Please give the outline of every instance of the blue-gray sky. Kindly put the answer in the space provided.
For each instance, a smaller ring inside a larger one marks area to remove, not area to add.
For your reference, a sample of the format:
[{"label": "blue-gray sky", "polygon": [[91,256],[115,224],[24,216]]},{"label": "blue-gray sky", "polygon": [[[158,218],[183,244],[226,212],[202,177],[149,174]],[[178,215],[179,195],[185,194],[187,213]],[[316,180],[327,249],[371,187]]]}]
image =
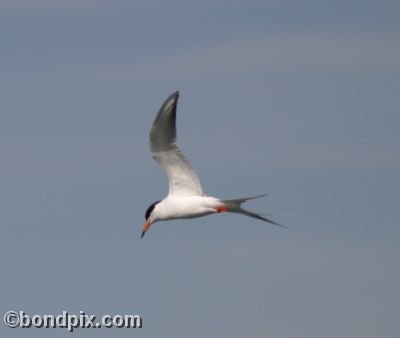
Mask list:
[{"label": "blue-gray sky", "polygon": [[[0,5],[0,155],[0,205],[2,273],[0,313],[13,309],[35,314],[85,311],[92,314],[141,313],[145,328],[131,332],[127,329],[77,329],[73,335],[89,337],[192,337],[357,338],[394,337],[398,336],[400,232],[398,217],[400,181],[400,26],[398,1],[260,1],[209,1],[1,0]],[[217,215],[189,221],[173,221],[155,224],[143,240],[139,240],[147,205],[166,194],[167,181],[148,153],[148,129],[162,101],[177,88],[181,93],[178,111],[179,144],[198,171],[205,191],[219,197],[239,197],[268,192],[269,197],[249,203],[247,208],[272,214],[272,218],[289,226],[288,231],[237,215]],[[2,337],[66,337],[71,335],[64,329],[9,329],[1,325]]]}]

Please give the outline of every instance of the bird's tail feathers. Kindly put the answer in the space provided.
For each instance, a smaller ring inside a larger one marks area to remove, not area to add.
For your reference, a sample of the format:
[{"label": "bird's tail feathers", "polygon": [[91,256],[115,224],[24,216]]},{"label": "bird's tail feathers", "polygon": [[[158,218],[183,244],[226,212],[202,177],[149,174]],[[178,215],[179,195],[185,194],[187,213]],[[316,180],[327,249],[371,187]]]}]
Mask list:
[{"label": "bird's tail feathers", "polygon": [[286,228],[287,227],[283,225],[271,220],[272,219],[267,218],[260,214],[245,209],[240,206],[245,202],[249,200],[255,199],[267,196],[267,194],[261,194],[263,195],[259,195],[251,197],[242,198],[225,200],[221,200],[222,203],[227,207],[227,211],[241,214],[257,219],[267,222],[274,225]]},{"label": "bird's tail feathers", "polygon": [[240,207],[241,204],[249,200],[257,199],[263,197],[268,196],[268,194],[263,194],[259,195],[250,197],[243,198],[233,199],[222,200],[223,203],[229,205]]}]

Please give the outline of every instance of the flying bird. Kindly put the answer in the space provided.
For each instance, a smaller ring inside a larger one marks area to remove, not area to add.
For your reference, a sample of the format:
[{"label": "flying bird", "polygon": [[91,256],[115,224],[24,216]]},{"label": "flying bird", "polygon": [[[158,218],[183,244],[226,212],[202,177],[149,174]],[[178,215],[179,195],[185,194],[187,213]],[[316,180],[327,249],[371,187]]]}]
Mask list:
[{"label": "flying bird", "polygon": [[284,226],[269,219],[257,213],[249,211],[241,207],[243,203],[249,200],[262,197],[267,195],[260,195],[252,197],[233,199],[221,199],[209,196],[204,194],[198,176],[182,152],[177,145],[176,115],[179,93],[177,90],[165,100],[156,116],[150,131],[150,150],[153,158],[161,166],[168,178],[169,184],[169,194],[163,199],[155,202],[150,205],[146,211],[145,216],[145,221],[141,237],[142,238],[154,222],[166,220],[194,218],[217,213],[229,212],[242,214],[251,217],[282,227]]}]

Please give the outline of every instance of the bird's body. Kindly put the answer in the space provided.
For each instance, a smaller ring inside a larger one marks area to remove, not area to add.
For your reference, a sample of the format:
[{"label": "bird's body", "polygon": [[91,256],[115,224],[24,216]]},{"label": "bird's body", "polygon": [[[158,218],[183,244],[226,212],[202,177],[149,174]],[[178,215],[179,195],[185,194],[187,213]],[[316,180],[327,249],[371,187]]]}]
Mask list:
[{"label": "bird's body", "polygon": [[182,196],[166,195],[168,196],[155,205],[155,210],[158,216],[157,215],[158,220],[166,220],[188,218],[194,218],[203,216],[218,212],[217,209],[219,208],[223,208],[223,203],[216,198],[209,196]]},{"label": "bird's body", "polygon": [[141,237],[146,233],[150,225],[158,221],[162,221],[174,219],[186,219],[204,216],[215,213],[226,212],[231,212],[243,214],[276,225],[283,226],[275,222],[256,213],[241,208],[241,204],[248,200],[264,196],[263,195],[247,198],[224,200],[209,196],[204,194],[198,176],[178,147],[176,143],[176,112],[179,93],[175,92],[167,98],[161,107],[153,123],[150,133],[150,148],[153,158],[157,161],[168,177],[169,183],[169,193],[165,198],[150,205],[146,212],[144,228]]}]

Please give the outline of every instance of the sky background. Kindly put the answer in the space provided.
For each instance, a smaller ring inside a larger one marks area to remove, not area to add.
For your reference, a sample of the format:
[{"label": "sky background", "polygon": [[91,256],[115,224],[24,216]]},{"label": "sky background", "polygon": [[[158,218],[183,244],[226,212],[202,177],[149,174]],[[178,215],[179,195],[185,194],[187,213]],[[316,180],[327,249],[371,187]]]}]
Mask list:
[{"label": "sky background", "polygon": [[[144,329],[76,329],[73,337],[188,337],[355,338],[398,337],[400,312],[400,230],[398,217],[400,182],[400,43],[400,1],[205,0],[201,1],[4,0],[0,2],[0,191],[1,316],[8,310],[23,310],[29,314],[60,314],[64,309],[73,314],[139,314],[143,317]],[[143,240],[139,240],[147,206],[167,193],[166,179],[148,152],[148,130],[163,100],[178,88],[181,93],[178,109],[178,143],[200,175],[205,192],[224,199],[269,193],[269,197],[247,203],[249,209],[272,214],[271,218],[290,227],[283,229],[237,215],[216,215],[188,221],[182,220],[154,224]],[[65,329],[10,329],[1,324],[0,335],[10,337],[72,337]]]}]

